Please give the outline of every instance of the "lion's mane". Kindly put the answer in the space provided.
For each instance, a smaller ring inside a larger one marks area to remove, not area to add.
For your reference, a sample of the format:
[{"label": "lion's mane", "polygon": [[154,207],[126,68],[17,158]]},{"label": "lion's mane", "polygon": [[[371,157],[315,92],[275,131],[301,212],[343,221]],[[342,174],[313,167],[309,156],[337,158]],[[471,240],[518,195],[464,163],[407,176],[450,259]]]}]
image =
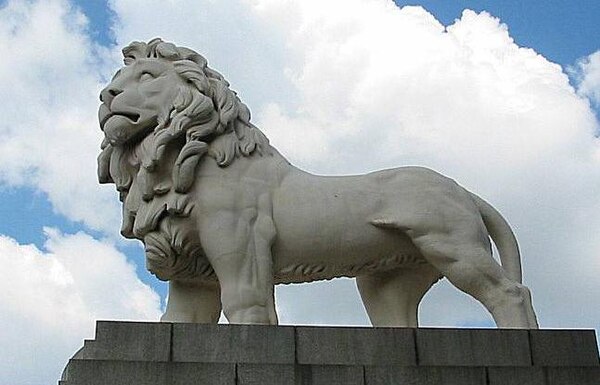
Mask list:
[{"label": "lion's mane", "polygon": [[148,269],[162,279],[202,277],[214,277],[214,273],[205,257],[196,235],[186,229],[185,222],[193,208],[193,200],[188,196],[195,180],[195,169],[204,155],[214,158],[219,166],[227,167],[238,157],[257,153],[261,155],[270,154],[271,150],[268,140],[260,130],[250,123],[250,111],[238,97],[221,74],[209,67],[205,58],[191,49],[176,46],[157,38],[147,42],[134,42],[123,49],[124,63],[129,65],[142,58],[153,58],[171,61],[176,71],[186,83],[178,89],[177,95],[170,104],[157,111],[157,125],[152,132],[135,144],[112,145],[106,138],[101,145],[102,151],[98,158],[98,174],[100,183],[115,183],[123,205],[123,223],[121,232],[125,237],[140,239],[145,243]]}]

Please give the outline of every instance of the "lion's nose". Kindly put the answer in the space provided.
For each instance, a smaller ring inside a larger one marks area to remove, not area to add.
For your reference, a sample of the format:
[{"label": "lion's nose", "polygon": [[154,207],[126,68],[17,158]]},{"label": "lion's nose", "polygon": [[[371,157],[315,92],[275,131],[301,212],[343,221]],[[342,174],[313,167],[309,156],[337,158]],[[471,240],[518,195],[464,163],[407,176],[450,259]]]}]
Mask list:
[{"label": "lion's nose", "polygon": [[106,103],[110,103],[114,97],[115,97],[122,92],[122,90],[112,85],[109,85],[100,92],[100,101]]}]

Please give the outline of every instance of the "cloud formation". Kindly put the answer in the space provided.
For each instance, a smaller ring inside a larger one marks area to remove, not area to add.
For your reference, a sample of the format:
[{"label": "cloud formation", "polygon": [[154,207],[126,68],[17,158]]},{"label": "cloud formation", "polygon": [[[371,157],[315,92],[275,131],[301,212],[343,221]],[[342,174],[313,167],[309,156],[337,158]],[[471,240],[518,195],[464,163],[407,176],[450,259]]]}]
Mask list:
[{"label": "cloud formation", "polygon": [[86,33],[86,18],[64,0],[28,2],[12,0],[0,9],[0,50],[5,53],[0,61],[0,103],[3,112],[0,124],[0,183],[35,188],[45,193],[57,212],[72,220],[83,222],[91,228],[116,233],[115,225],[119,220],[119,211],[113,190],[109,187],[99,188],[94,171],[101,137],[96,118],[99,91],[105,69],[111,67],[112,54],[91,42]]},{"label": "cloud formation", "polygon": [[251,106],[264,103],[271,98],[280,96],[281,100],[292,98],[288,80],[283,71],[285,53],[283,49],[285,36],[280,35],[274,28],[255,17],[249,2],[236,0],[221,0],[217,3],[209,0],[168,2],[157,0],[146,0],[142,8],[139,2],[130,0],[113,0],[109,2],[116,15],[114,30],[118,46],[122,47],[133,41],[147,41],[155,37],[174,42],[178,45],[189,47],[199,52],[209,60],[210,66],[227,75],[229,81]]},{"label": "cloud formation", "polygon": [[580,60],[575,67],[571,69],[574,73],[578,81],[578,92],[582,95],[588,98],[597,105],[600,106],[600,50],[599,50]]},{"label": "cloud formation", "polygon": [[42,251],[33,245],[22,245],[13,239],[0,235],[0,263],[5,273],[0,281],[0,326],[0,345],[11,349],[0,349],[0,377],[14,384],[46,383],[57,380],[67,361],[83,343],[83,338],[93,338],[96,319],[157,320],[160,314],[160,298],[151,288],[140,281],[136,275],[134,266],[126,261],[126,256],[117,250],[114,245],[97,240],[84,233],[64,234],[55,229],[46,229],[47,240]]},{"label": "cloud formation", "polygon": [[[95,171],[101,137],[96,118],[98,95],[104,75],[112,70],[112,53],[92,43],[88,38],[85,17],[65,0],[35,1],[9,1],[0,8],[0,48],[4,54],[0,64],[0,107],[2,118],[0,125],[0,184],[14,186],[26,186],[45,193],[56,212],[71,220],[83,223],[112,237],[118,232],[120,217],[118,202],[113,187],[98,187]],[[95,239],[84,233],[65,235],[54,229],[47,229],[44,249],[20,244],[14,239],[0,235],[0,262],[5,273],[0,281],[0,346],[11,349],[0,349],[0,378],[13,384],[23,384],[55,382],[68,359],[81,345],[84,338],[92,338],[96,319],[122,319],[155,320],[159,317],[160,297],[137,278],[134,267],[112,244]]]}]

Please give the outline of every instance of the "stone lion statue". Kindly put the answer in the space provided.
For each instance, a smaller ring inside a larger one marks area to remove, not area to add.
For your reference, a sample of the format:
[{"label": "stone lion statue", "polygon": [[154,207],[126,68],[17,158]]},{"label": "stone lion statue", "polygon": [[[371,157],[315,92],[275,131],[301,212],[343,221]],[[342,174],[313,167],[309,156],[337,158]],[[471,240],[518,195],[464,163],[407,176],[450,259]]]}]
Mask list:
[{"label": "stone lion statue", "polygon": [[[134,42],[123,49],[124,64],[100,95],[99,122],[105,136],[98,159],[99,183],[114,183],[123,205],[122,236],[141,240],[145,246],[148,270],[160,279],[169,281],[168,305],[162,321],[216,323],[222,310],[231,323],[274,324],[278,322],[274,300],[274,285],[354,276],[364,304],[373,326],[417,327],[417,308],[425,292],[442,277],[481,302],[490,311],[498,327],[537,328],[529,290],[521,282],[521,266],[517,242],[507,222],[492,206],[443,175],[422,167],[404,167],[355,176],[315,176],[292,166],[269,142],[263,133],[250,122],[250,113],[221,74],[209,67],[205,58],[191,50],[155,38],[147,43]],[[499,250],[501,265],[492,258],[491,237]]]}]

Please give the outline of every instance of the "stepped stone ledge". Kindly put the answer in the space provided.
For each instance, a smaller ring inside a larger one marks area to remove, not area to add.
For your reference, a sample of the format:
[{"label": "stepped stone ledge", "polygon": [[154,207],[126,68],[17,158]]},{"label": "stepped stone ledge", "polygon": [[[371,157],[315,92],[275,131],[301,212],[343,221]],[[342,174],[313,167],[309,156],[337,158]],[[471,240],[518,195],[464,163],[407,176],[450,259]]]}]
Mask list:
[{"label": "stepped stone ledge", "polygon": [[595,330],[551,330],[395,328],[284,326],[187,324],[98,321],[94,340],[86,340],[83,347],[69,360],[58,385],[177,385],[182,384],[231,385],[409,385],[523,385],[600,385],[600,363]]}]

